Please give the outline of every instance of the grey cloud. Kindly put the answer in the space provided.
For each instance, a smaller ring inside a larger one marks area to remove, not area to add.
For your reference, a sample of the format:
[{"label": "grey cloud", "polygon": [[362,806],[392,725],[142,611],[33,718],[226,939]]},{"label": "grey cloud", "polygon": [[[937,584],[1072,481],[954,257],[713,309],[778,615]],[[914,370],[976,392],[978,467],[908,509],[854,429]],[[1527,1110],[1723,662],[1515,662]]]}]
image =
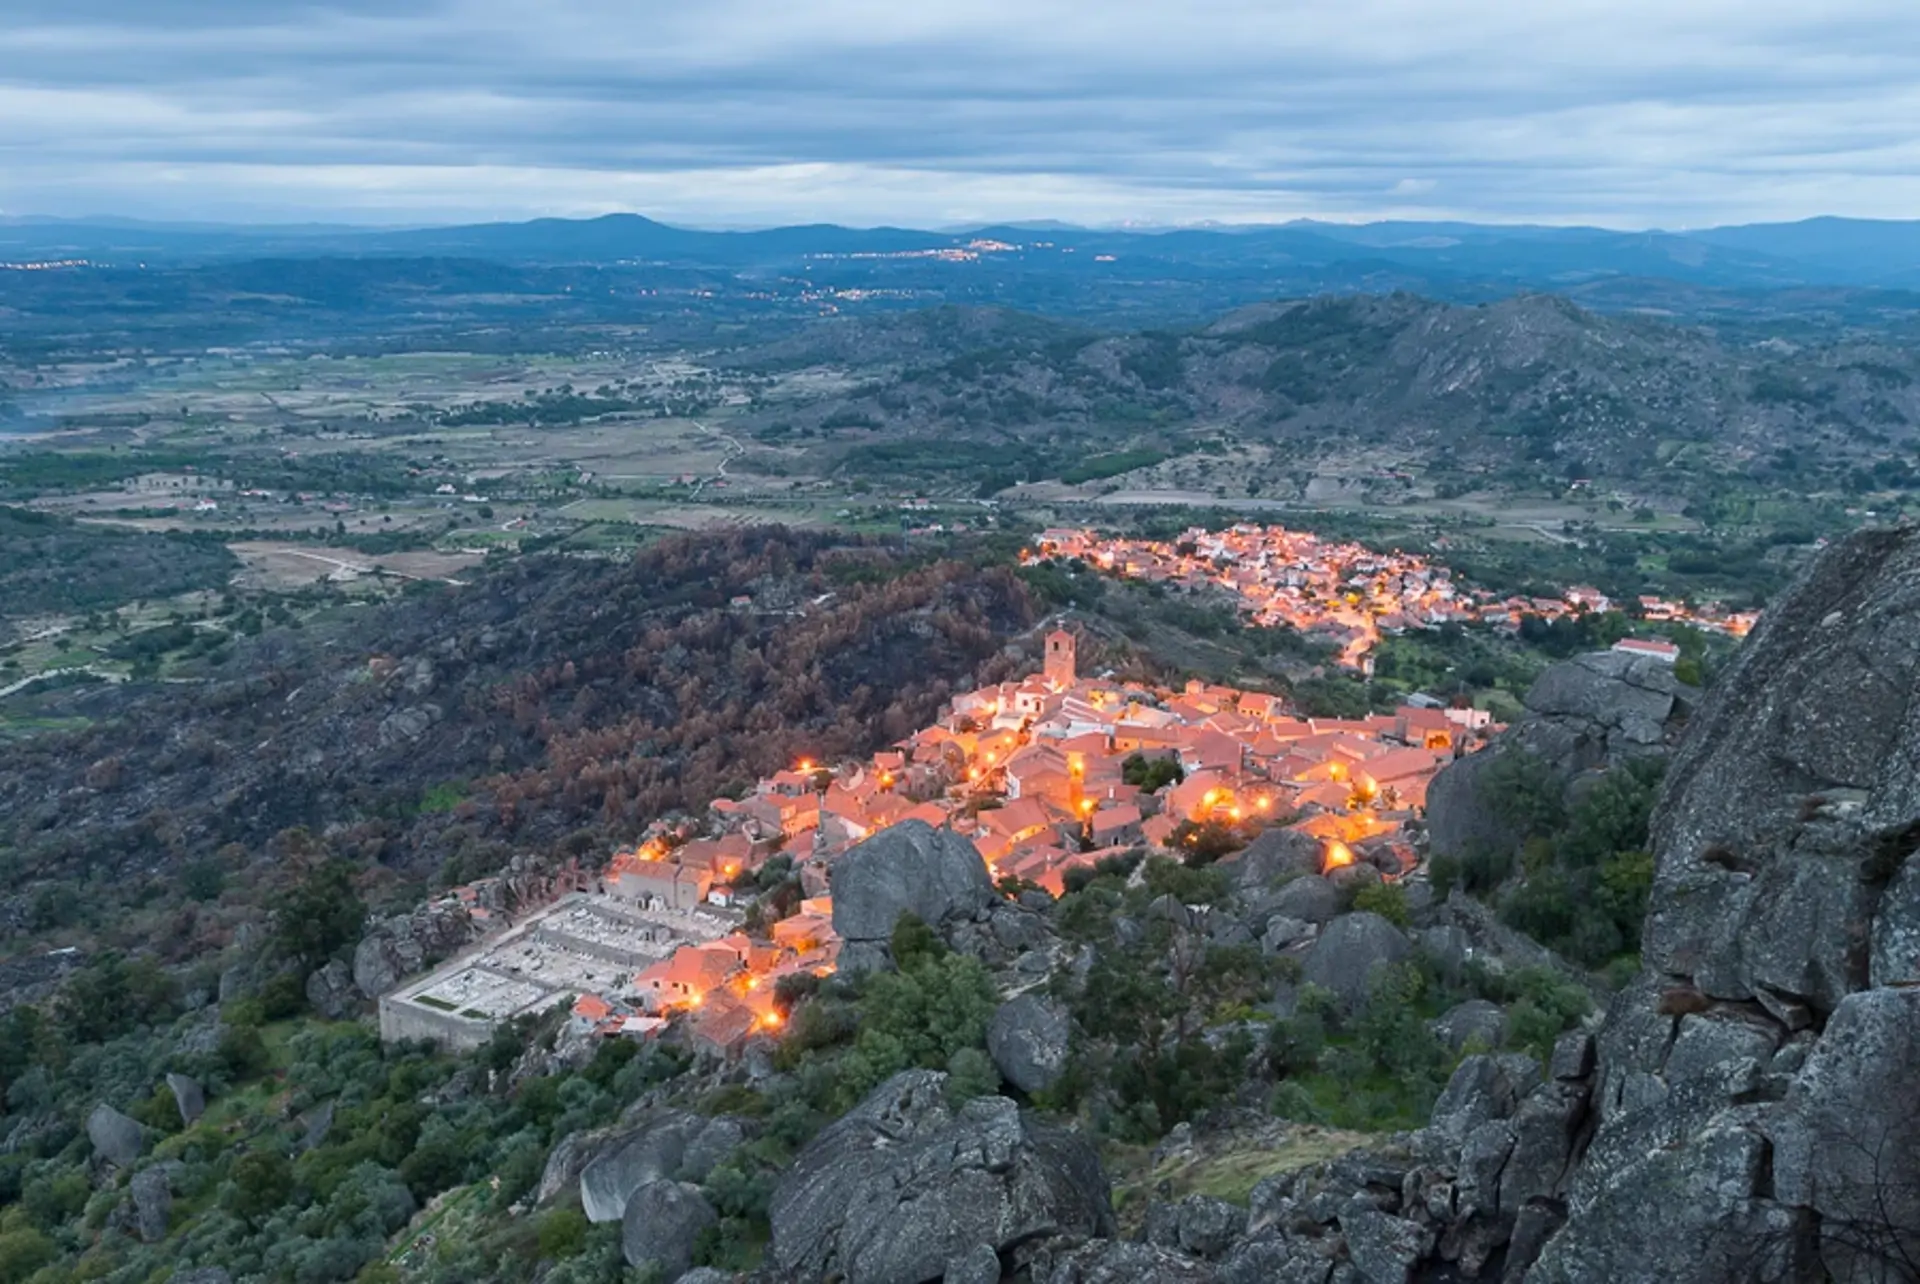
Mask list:
[{"label": "grey cloud", "polygon": [[[676,218],[742,220],[784,193],[798,204],[785,217],[926,220],[961,204],[985,216],[1066,213],[1019,202],[1048,196],[1088,218],[1411,213],[1665,224],[1834,210],[1868,215],[1920,208],[1920,21],[1908,0],[1838,0],[1818,8],[1772,0],[1564,0],[1528,7],[1497,0],[1349,0],[1345,3],[944,0],[710,0],[699,4],[590,0],[272,5],[211,0],[10,0],[0,72],[0,212],[65,211],[119,194],[118,212],[218,214],[297,200],[351,215],[586,212],[647,196]],[[204,210],[179,210],[181,183],[197,184]]]}]

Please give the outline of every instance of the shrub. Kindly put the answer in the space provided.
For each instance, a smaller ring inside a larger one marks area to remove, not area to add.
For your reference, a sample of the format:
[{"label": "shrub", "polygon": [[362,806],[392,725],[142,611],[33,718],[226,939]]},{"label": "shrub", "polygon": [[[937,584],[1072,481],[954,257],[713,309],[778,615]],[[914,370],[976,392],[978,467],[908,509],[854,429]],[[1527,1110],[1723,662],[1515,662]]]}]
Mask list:
[{"label": "shrub", "polygon": [[1561,1033],[1577,1024],[1591,1010],[1591,999],[1583,987],[1548,969],[1534,968],[1520,971],[1513,976],[1513,987],[1518,998],[1508,1011],[1508,1043],[1544,1059],[1551,1051],[1553,1042]]},{"label": "shrub", "polygon": [[538,1244],[541,1258],[551,1260],[562,1260],[576,1256],[585,1248],[590,1225],[584,1213],[577,1209],[561,1208],[548,1213],[540,1222],[538,1232]]},{"label": "shrub", "polygon": [[1122,766],[1123,783],[1135,786],[1146,792],[1156,792],[1170,784],[1184,780],[1184,770],[1179,762],[1172,758],[1158,758],[1150,759],[1137,752],[1124,759]]},{"label": "shrub", "polygon": [[1216,820],[1210,820],[1203,823],[1183,820],[1171,836],[1171,845],[1182,852],[1186,864],[1196,867],[1207,866],[1244,847],[1248,840],[1241,828]]},{"label": "shrub", "polygon": [[1309,1073],[1317,1068],[1326,1046],[1326,1031],[1323,1022],[1314,1014],[1303,1014],[1273,1023],[1268,1029],[1266,1052],[1269,1067],[1280,1077]]},{"label": "shrub", "polygon": [[998,991],[981,963],[967,956],[949,954],[898,973],[882,973],[871,978],[860,1005],[862,1018],[858,1046],[872,1056],[898,1048],[898,1062],[885,1069],[881,1077],[912,1065],[939,1069],[961,1048],[984,1046],[986,1025],[998,1000]]},{"label": "shrub", "polygon": [[41,1268],[52,1262],[57,1255],[57,1248],[53,1241],[38,1230],[29,1227],[10,1231],[0,1235],[0,1284],[23,1284]]},{"label": "shrub", "polygon": [[231,1183],[224,1200],[228,1210],[245,1221],[257,1223],[279,1208],[293,1191],[293,1175],[291,1166],[283,1155],[269,1150],[248,1151],[234,1162],[230,1175]]},{"label": "shrub", "polygon": [[1310,1092],[1300,1083],[1289,1080],[1278,1085],[1270,1098],[1269,1109],[1277,1117],[1301,1123],[1321,1124],[1325,1121]]},{"label": "shrub", "polygon": [[910,972],[925,963],[936,961],[947,952],[946,946],[923,920],[910,912],[901,912],[890,938],[890,951],[897,967],[903,972]]},{"label": "shrub", "polygon": [[1214,904],[1227,897],[1228,883],[1225,874],[1218,869],[1196,868],[1163,858],[1148,860],[1143,881],[1150,896],[1171,895],[1184,904]]},{"label": "shrub", "polygon": [[965,1047],[955,1052],[949,1059],[946,1068],[950,1076],[946,1086],[946,1094],[949,1102],[956,1106],[974,1098],[997,1095],[1001,1088],[1001,1077],[991,1058],[981,1048]]},{"label": "shrub", "polygon": [[1381,883],[1364,885],[1356,893],[1354,899],[1354,910],[1374,913],[1403,929],[1409,925],[1410,917],[1405,890],[1399,883]]},{"label": "shrub", "polygon": [[1509,893],[1500,910],[1500,918],[1509,925],[1543,942],[1557,942],[1571,935],[1581,912],[1574,899],[1574,888],[1569,878],[1558,868],[1549,868],[1539,872]]},{"label": "shrub", "polygon": [[1415,967],[1399,966],[1382,971],[1371,984],[1368,1003],[1356,1024],[1356,1038],[1375,1068],[1401,1082],[1415,1085],[1426,1080],[1436,1092],[1448,1055],[1417,1008],[1424,991],[1424,977]]}]

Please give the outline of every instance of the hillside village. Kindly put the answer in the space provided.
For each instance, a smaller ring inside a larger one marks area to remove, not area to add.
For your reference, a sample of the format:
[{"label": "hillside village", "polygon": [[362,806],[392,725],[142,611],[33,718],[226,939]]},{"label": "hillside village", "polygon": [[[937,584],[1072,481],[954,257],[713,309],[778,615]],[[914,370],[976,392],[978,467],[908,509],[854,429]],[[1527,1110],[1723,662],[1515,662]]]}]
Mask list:
[{"label": "hillside village", "polygon": [[[1178,856],[1239,848],[1264,828],[1285,827],[1319,845],[1324,869],[1365,862],[1392,880],[1418,863],[1408,826],[1421,814],[1432,775],[1498,730],[1484,711],[1448,708],[1423,698],[1388,713],[1352,720],[1301,718],[1280,697],[1194,681],[1177,691],[1079,675],[1075,637],[1058,627],[1047,635],[1042,673],[954,696],[941,720],[865,761],[830,764],[803,761],[764,780],[744,797],[714,799],[703,821],[660,821],[595,877],[575,869],[554,884],[560,897],[445,967],[381,998],[382,1035],[476,1047],[498,1022],[572,998],[574,1034],[652,1036],[683,1015],[692,1045],[725,1057],[781,1023],[775,996],[782,978],[798,972],[830,974],[839,955],[828,874],[840,855],[890,826],[920,823],[967,837],[1002,888],[1062,894],[1068,871],[1138,847]],[[778,859],[798,875],[801,897],[783,917],[758,912],[757,934],[735,903],[754,898],[764,866]],[[469,887],[453,894],[472,913],[490,917]]]},{"label": "hillside village", "polygon": [[[1342,666],[1370,673],[1370,655],[1384,636],[1460,622],[1516,631],[1525,617],[1553,620],[1620,609],[1607,595],[1591,587],[1571,587],[1559,598],[1502,597],[1455,583],[1450,570],[1414,553],[1374,551],[1356,543],[1332,541],[1279,526],[1240,524],[1218,533],[1194,526],[1172,541],[1109,538],[1091,530],[1057,528],[1043,531],[1023,561],[1077,560],[1114,575],[1197,591],[1222,589],[1233,596],[1250,623],[1263,627],[1291,627],[1307,637],[1333,645]],[[1630,606],[1630,613],[1648,621],[1683,624],[1744,638],[1758,619],[1755,612],[1728,612],[1708,603],[1697,607],[1646,595]]]}]

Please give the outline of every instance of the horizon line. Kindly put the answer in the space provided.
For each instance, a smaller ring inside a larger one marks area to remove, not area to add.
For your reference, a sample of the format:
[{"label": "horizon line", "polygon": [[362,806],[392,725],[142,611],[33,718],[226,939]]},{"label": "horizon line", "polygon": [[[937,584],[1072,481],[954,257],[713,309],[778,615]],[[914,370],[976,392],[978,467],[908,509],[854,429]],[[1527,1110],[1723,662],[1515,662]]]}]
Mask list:
[{"label": "horizon line", "polygon": [[1757,227],[1786,227],[1825,222],[1854,223],[1894,226],[1920,224],[1920,219],[1882,218],[1826,213],[1802,218],[1673,226],[1611,225],[1582,220],[1565,221],[1488,218],[1383,218],[1359,216],[1319,215],[1269,219],[1200,219],[1187,221],[1123,220],[1100,223],[1079,223],[1043,215],[1023,218],[968,220],[925,226],[903,223],[846,223],[827,220],[763,223],[707,223],[668,221],[634,208],[590,214],[534,214],[522,217],[473,217],[443,221],[335,222],[309,216],[245,219],[151,219],[104,213],[75,215],[15,213],[0,209],[0,228],[60,225],[193,232],[252,230],[312,233],[404,233],[493,226],[520,226],[548,222],[583,224],[622,218],[641,220],[673,231],[718,235],[762,233],[822,226],[857,232],[905,231],[947,236],[998,228],[1148,235],[1184,231],[1244,232],[1318,226],[1348,228],[1407,226],[1602,232],[1617,235],[1695,235],[1708,232]]}]

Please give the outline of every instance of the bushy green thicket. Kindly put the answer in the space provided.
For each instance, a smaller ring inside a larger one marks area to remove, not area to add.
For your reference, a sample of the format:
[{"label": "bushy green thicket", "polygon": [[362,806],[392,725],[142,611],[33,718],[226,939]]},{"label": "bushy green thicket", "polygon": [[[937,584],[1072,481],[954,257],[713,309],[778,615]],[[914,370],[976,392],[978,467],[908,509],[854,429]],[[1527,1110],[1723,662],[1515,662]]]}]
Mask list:
[{"label": "bushy green thicket", "polygon": [[[1272,961],[1255,946],[1218,943],[1205,930],[1205,908],[1225,902],[1228,882],[1220,870],[1134,854],[1105,858],[1093,867],[1070,872],[1056,922],[1069,940],[1092,948],[1092,964],[1083,977],[1069,972],[1055,978],[1054,988],[1085,1037],[1075,1046],[1066,1076],[1044,1096],[1046,1106],[1080,1112],[1098,1131],[1126,1140],[1148,1140],[1230,1098],[1243,1082],[1256,1042],[1254,1005],[1270,998],[1275,978]],[[1172,904],[1199,909],[1168,910]]]},{"label": "bushy green thicket", "polygon": [[[1591,1011],[1591,999],[1581,985],[1543,968],[1505,974],[1474,967],[1449,981],[1422,958],[1376,975],[1363,1009],[1344,1014],[1332,993],[1308,984],[1300,988],[1292,1015],[1268,1026],[1264,1048],[1268,1068],[1279,1081],[1269,1103],[1275,1113],[1296,1120],[1355,1130],[1409,1129],[1423,1125],[1459,1059],[1433,1034],[1432,1019],[1470,997],[1499,1002],[1508,1012],[1504,1048],[1546,1058],[1556,1037]],[[1468,1046],[1463,1052],[1500,1050]]]},{"label": "bushy green thicket", "polygon": [[1437,857],[1430,863],[1435,892],[1444,898],[1455,886],[1494,900],[1505,922],[1586,966],[1600,967],[1635,951],[1652,883],[1653,862],[1647,848],[1649,820],[1664,767],[1660,759],[1640,759],[1609,771],[1567,805],[1565,782],[1535,756],[1517,750],[1504,752],[1482,772],[1479,790],[1518,839],[1517,846],[1485,846],[1454,857]]},{"label": "bushy green thicket", "polygon": [[[904,914],[889,943],[898,970],[857,977],[836,976],[800,1001],[792,1011],[789,1034],[779,1050],[779,1063],[797,1072],[800,1104],[822,1120],[841,1114],[889,1076],[908,1068],[942,1069],[977,1081],[981,1066],[968,1052],[984,1053],[986,1027],[999,998],[992,979],[978,960],[950,951],[924,922]],[[998,1090],[997,1074],[982,1091]]]},{"label": "bushy green thicket", "polygon": [[[434,1197],[460,1186],[481,1209],[504,1210],[532,1191],[555,1139],[609,1122],[648,1085],[677,1075],[686,1061],[668,1049],[608,1042],[583,1069],[510,1080],[500,1072],[552,1033],[556,1017],[518,1022],[470,1057],[454,1058],[422,1045],[383,1045],[366,1027],[300,1018],[264,1024],[260,999],[228,1002],[217,1020],[209,1010],[179,1013],[178,1000],[142,963],[104,958],[76,975],[46,1013],[30,1005],[13,1008],[0,1029],[0,1068],[12,1148],[0,1161],[0,1279],[55,1284],[81,1280],[146,1281],[178,1266],[217,1262],[236,1275],[308,1284],[378,1277],[390,1237]],[[108,1228],[108,1217],[125,1198],[124,1177],[96,1190],[84,1119],[101,1100],[116,1105],[143,1125],[150,1145],[139,1166],[168,1165],[175,1198],[170,1237],[152,1246]],[[460,1249],[426,1276],[446,1281],[525,1278],[542,1252],[536,1240],[509,1236],[478,1271]],[[170,1071],[193,1075],[208,1089],[210,1108],[192,1127],[185,1126],[162,1077]],[[112,1020],[68,1021],[113,985],[124,986]]]}]

